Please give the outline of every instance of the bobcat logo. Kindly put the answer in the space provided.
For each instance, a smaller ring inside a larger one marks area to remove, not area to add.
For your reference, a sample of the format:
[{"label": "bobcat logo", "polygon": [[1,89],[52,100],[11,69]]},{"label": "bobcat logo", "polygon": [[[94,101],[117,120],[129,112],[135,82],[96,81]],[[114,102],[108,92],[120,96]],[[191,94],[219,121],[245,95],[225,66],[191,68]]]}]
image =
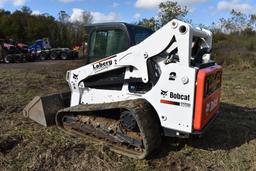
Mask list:
[{"label": "bobcat logo", "polygon": [[78,74],[76,75],[77,74],[73,74],[73,79],[77,80],[78,78]]},{"label": "bobcat logo", "polygon": [[161,90],[161,94],[165,99],[166,95],[167,97],[168,91]]}]

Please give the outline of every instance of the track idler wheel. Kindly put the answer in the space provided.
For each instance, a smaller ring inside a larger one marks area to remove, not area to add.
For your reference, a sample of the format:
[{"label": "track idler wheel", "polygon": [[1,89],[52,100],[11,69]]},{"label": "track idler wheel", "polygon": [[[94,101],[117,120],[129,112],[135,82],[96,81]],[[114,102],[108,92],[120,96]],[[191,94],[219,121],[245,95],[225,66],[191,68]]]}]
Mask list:
[{"label": "track idler wheel", "polygon": [[138,131],[138,126],[136,120],[134,116],[134,114],[129,111],[123,111],[121,114],[120,119],[122,126],[127,129],[133,131]]}]

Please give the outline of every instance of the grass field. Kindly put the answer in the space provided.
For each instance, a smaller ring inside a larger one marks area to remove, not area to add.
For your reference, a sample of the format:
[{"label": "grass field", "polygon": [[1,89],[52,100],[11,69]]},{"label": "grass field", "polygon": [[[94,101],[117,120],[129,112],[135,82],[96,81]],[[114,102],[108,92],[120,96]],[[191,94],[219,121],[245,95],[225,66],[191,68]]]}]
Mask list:
[{"label": "grass field", "polygon": [[255,82],[256,69],[246,69],[224,68],[221,111],[221,115],[209,130],[205,136],[200,139],[183,139],[165,138],[161,149],[155,154],[153,159],[147,160],[136,160],[114,154],[106,149],[102,146],[88,143],[86,139],[74,138],[64,134],[55,127],[45,128],[28,119],[24,118],[21,112],[24,106],[36,95],[42,95],[69,90],[65,79],[65,71],[83,65],[83,61],[52,61],[35,63],[19,64],[12,64],[8,65],[0,64],[0,170],[91,170],[200,170],[256,170],[256,80]]}]

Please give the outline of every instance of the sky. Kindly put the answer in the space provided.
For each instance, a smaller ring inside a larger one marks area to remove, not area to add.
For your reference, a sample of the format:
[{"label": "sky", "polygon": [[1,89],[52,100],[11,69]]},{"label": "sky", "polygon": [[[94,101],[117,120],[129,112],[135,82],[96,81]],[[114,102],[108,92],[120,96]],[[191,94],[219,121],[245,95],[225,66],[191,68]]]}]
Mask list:
[{"label": "sky", "polygon": [[[139,20],[143,18],[147,18],[156,17],[159,11],[158,6],[161,2],[168,1],[166,0],[0,0],[0,8],[7,10],[14,11],[20,8],[25,5],[31,8],[34,15],[42,14],[43,13],[47,13],[57,18],[59,11],[64,10],[71,16],[70,21],[80,21],[83,11],[87,11],[92,14],[94,23],[103,22],[122,21],[130,23],[134,23]],[[187,18],[192,20],[195,25],[202,24],[209,25],[213,22],[219,21],[217,20],[222,17],[227,18],[231,10],[234,9],[237,11],[242,12],[248,14],[256,14],[256,0],[187,0],[176,0],[180,5],[188,7],[189,11]]]}]

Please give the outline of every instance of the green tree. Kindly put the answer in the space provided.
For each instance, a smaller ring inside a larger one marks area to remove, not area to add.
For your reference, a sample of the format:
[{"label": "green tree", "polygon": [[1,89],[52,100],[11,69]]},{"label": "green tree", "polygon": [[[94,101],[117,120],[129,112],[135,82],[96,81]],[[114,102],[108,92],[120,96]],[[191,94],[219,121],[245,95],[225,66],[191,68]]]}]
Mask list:
[{"label": "green tree", "polygon": [[137,21],[139,22],[135,24],[148,28],[149,28],[153,30],[156,30],[158,27],[157,19],[156,21],[155,18],[151,17],[153,18],[147,19],[145,18],[139,21]]},{"label": "green tree", "polygon": [[252,30],[255,26],[255,24],[254,15],[247,15],[243,13],[232,10],[230,13],[230,17],[228,18],[221,18],[220,17],[219,22],[213,24],[212,27],[212,29],[215,33],[217,29],[218,32],[229,33],[237,33],[239,34],[245,30],[250,31],[248,30]]},{"label": "green tree", "polygon": [[248,17],[250,17],[250,23],[253,28],[256,29],[256,14],[252,14]]},{"label": "green tree", "polygon": [[83,14],[83,24],[84,26],[92,23],[93,19],[93,17],[90,12],[84,11]]},{"label": "green tree", "polygon": [[32,14],[32,10],[27,6],[23,6],[22,8],[21,6],[21,12],[27,14],[31,15]]},{"label": "green tree", "polygon": [[188,13],[188,9],[185,5],[185,7],[183,7],[176,2],[171,1],[168,1],[160,3],[159,7],[159,11],[158,18],[156,19],[153,17],[149,19],[143,18],[145,19],[140,20],[137,24],[155,30],[159,29],[162,26],[166,24],[173,19],[185,20],[185,18]]},{"label": "green tree", "polygon": [[160,3],[159,8],[160,11],[158,15],[159,19],[159,23],[161,27],[173,19],[175,19],[184,20],[184,19],[188,13],[188,10],[186,6],[184,7],[183,7],[176,2],[171,1],[168,1]]},{"label": "green tree", "polygon": [[60,22],[65,24],[69,22],[70,16],[65,12],[67,11],[63,11],[63,10],[58,13],[58,18]]},{"label": "green tree", "polygon": [[72,44],[76,44],[87,41],[87,39],[88,35],[86,31],[85,26],[92,23],[93,18],[90,12],[84,11],[83,14],[83,18],[82,16],[83,20],[81,21],[76,21],[72,23],[71,22],[71,27],[69,27],[73,29],[72,35],[73,41],[74,43]]}]

